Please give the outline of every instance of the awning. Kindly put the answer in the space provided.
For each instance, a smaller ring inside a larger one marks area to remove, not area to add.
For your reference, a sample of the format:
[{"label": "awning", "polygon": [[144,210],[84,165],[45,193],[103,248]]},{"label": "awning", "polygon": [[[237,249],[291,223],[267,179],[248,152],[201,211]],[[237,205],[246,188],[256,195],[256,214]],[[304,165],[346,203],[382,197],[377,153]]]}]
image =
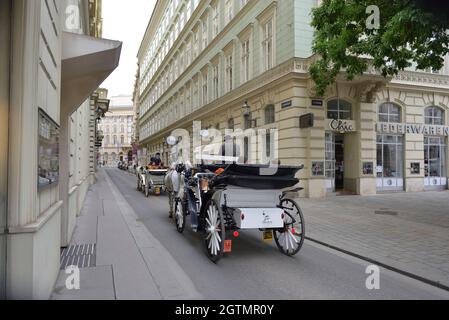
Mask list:
[{"label": "awning", "polygon": [[63,32],[62,56],[61,107],[63,114],[69,114],[76,110],[103,82],[117,67],[119,63],[122,45],[122,42],[103,39],[73,33]]}]

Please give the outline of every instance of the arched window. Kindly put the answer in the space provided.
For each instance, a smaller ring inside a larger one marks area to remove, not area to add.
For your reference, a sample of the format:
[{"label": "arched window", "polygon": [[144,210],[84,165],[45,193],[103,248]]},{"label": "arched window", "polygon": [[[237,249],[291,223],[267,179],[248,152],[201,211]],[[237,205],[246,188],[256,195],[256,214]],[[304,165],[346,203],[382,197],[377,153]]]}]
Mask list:
[{"label": "arched window", "polygon": [[265,108],[264,112],[265,116],[265,124],[270,124],[275,122],[275,109],[274,105],[267,105]]},{"label": "arched window", "polygon": [[328,101],[327,106],[327,118],[329,119],[344,120],[351,120],[352,118],[352,105],[350,102],[340,99],[336,99]]},{"label": "arched window", "polygon": [[434,106],[430,106],[425,109],[425,124],[438,125],[443,125],[444,123],[444,112],[441,108]]},{"label": "arched window", "polygon": [[379,122],[384,122],[397,123],[401,122],[401,107],[393,103],[384,103],[379,106],[379,110],[378,115]]},{"label": "arched window", "polygon": [[234,130],[235,125],[233,117],[232,119],[231,117],[228,121],[228,129],[233,130]]}]

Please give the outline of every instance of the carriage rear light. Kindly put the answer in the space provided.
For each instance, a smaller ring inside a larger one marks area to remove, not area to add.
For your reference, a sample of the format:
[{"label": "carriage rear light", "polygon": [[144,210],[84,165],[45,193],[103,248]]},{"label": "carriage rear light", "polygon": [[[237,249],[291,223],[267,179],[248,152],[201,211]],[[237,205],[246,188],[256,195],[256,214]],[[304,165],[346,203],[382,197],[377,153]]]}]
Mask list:
[{"label": "carriage rear light", "polygon": [[234,231],[233,235],[236,239],[239,235],[239,232],[238,231]]},{"label": "carriage rear light", "polygon": [[245,215],[243,214],[241,214],[241,220],[244,220],[245,219]]},{"label": "carriage rear light", "polygon": [[296,234],[296,232],[295,228],[292,228],[291,230],[293,234]]}]

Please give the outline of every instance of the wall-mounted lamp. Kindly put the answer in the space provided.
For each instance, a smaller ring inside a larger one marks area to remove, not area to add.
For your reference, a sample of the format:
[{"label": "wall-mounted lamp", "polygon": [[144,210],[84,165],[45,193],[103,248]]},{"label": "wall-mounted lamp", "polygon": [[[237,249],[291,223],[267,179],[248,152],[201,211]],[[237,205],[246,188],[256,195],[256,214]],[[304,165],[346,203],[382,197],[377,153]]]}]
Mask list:
[{"label": "wall-mounted lamp", "polygon": [[249,125],[248,127],[257,127],[257,119],[252,119],[251,116],[251,108],[246,100],[242,108],[242,112],[245,119],[245,121],[247,121]]}]

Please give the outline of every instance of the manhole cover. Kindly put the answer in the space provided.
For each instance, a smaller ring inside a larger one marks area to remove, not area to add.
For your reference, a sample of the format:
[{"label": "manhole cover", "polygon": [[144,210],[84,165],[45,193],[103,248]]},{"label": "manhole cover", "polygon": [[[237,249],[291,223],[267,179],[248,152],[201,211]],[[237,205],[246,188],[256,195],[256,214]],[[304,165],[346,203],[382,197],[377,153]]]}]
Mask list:
[{"label": "manhole cover", "polygon": [[61,266],[61,271],[72,265],[77,266],[80,268],[94,267],[96,264],[96,244],[82,244],[80,245],[72,245],[62,250],[60,258]]},{"label": "manhole cover", "polygon": [[375,211],[375,214],[382,215],[386,215],[397,216],[398,214],[399,213],[395,211],[385,210],[379,210]]}]

